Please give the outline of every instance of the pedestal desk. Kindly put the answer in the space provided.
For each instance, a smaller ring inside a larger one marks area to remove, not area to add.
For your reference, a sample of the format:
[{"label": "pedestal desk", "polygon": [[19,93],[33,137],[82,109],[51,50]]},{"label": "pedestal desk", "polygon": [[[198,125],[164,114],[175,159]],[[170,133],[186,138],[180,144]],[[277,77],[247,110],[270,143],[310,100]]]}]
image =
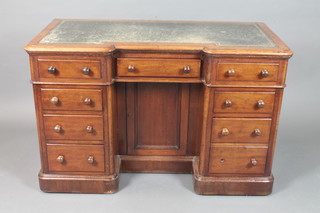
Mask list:
[{"label": "pedestal desk", "polygon": [[288,60],[293,54],[284,43],[262,23],[213,22],[80,20],[64,20],[56,19],[24,48],[30,54],[31,76],[34,92],[41,159],[41,170],[39,174],[40,188],[46,192],[101,193],[112,193],[118,190],[120,172],[168,173],[193,173],[195,192],[199,194],[243,195],[266,195],[272,193],[273,177],[271,171]]}]

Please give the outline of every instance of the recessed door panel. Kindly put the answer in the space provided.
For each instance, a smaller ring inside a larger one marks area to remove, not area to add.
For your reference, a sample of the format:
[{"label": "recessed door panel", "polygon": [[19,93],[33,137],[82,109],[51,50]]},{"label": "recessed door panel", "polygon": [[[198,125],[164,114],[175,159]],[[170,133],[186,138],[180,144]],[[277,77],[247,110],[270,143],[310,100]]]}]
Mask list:
[{"label": "recessed door panel", "polygon": [[189,98],[189,84],[161,83],[128,83],[126,88],[127,102],[127,120],[128,154],[133,155],[185,155],[186,151],[188,122]]}]

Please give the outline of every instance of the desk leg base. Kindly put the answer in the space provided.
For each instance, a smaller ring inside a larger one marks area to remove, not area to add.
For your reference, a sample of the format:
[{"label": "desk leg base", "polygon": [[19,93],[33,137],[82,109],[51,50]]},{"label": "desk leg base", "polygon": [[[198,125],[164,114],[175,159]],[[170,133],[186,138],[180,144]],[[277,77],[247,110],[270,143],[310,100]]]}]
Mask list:
[{"label": "desk leg base", "polygon": [[274,180],[273,176],[261,177],[223,177],[201,176],[199,173],[197,160],[193,160],[193,165],[194,177],[193,175],[194,183],[194,189],[197,194],[204,195],[268,195],[272,193],[273,182]]}]

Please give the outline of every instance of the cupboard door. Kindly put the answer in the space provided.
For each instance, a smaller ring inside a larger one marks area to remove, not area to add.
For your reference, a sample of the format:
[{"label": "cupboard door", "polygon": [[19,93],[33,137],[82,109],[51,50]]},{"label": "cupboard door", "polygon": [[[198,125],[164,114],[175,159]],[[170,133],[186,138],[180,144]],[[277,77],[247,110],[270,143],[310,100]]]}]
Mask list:
[{"label": "cupboard door", "polygon": [[185,155],[187,146],[188,115],[189,107],[189,91],[190,89],[188,84],[158,83],[128,83],[126,88],[127,100],[127,125],[128,155]]}]

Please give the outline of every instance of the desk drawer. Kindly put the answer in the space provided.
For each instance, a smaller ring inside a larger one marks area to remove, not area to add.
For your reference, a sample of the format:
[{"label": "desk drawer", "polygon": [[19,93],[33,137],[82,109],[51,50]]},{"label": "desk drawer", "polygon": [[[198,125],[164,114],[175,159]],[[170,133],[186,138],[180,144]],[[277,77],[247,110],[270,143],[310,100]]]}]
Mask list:
[{"label": "desk drawer", "polygon": [[265,172],[266,160],[268,148],[267,146],[249,146],[245,145],[241,146],[228,146],[212,145],[210,149],[209,173],[214,174],[262,174]]},{"label": "desk drawer", "polygon": [[117,76],[134,77],[138,76],[149,77],[173,77],[194,78],[200,78],[200,60],[190,59],[149,59],[121,58],[117,60]]},{"label": "desk drawer", "polygon": [[265,143],[269,143],[269,138],[271,126],[271,119],[267,118],[213,118],[213,127],[212,131],[211,142],[248,142]]},{"label": "desk drawer", "polygon": [[244,92],[222,91],[216,91],[214,101],[214,112],[223,113],[272,113],[273,111],[275,95],[275,92]]},{"label": "desk drawer", "polygon": [[69,145],[51,144],[47,144],[47,151],[49,171],[54,172],[105,172],[105,166],[104,145]]},{"label": "desk drawer", "polygon": [[41,88],[41,100],[43,109],[52,110],[89,110],[102,111],[102,89],[65,89],[45,88]]},{"label": "desk drawer", "polygon": [[65,140],[103,140],[103,120],[102,116],[98,115],[44,115],[44,122],[45,136],[47,140],[53,139],[58,140],[58,139]]},{"label": "desk drawer", "polygon": [[65,80],[68,81],[72,79],[79,81],[99,80],[102,78],[101,71],[101,61],[97,59],[69,59],[71,60],[60,58],[38,58],[38,71],[40,80],[49,81]]},{"label": "desk drawer", "polygon": [[278,80],[278,75],[280,67],[279,63],[246,63],[242,62],[237,63],[227,62],[220,62],[217,66],[217,80],[220,81],[242,81],[247,82],[245,81],[262,82],[277,82]]}]

